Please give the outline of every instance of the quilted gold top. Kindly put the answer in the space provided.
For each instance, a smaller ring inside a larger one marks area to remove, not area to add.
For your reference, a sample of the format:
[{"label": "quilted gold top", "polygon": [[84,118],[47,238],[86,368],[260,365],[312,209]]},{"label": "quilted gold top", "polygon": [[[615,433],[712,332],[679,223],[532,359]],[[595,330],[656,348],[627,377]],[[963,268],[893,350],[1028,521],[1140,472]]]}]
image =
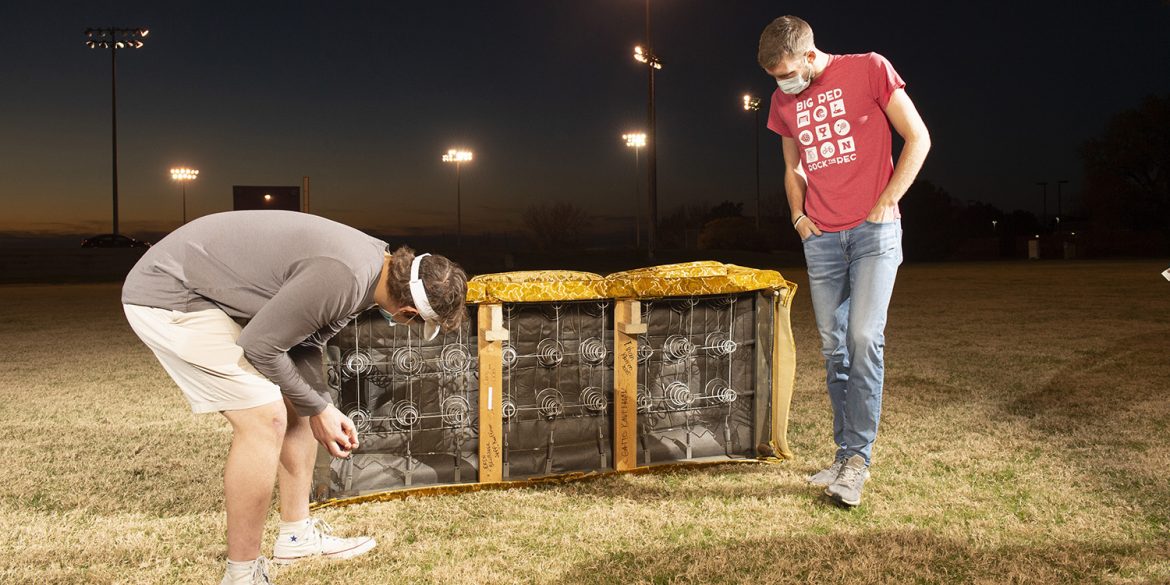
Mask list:
[{"label": "quilted gold top", "polygon": [[649,267],[615,273],[605,277],[587,272],[557,270],[512,272],[481,275],[469,280],[467,299],[468,304],[503,302],[540,302],[622,298],[632,299],[723,294],[762,290],[774,290],[783,295],[782,303],[787,306],[797,285],[786,280],[778,271],[755,269],[712,261],[696,261],[692,262]]},{"label": "quilted gold top", "polygon": [[508,302],[531,302],[587,300],[606,298],[604,292],[598,285],[604,279],[600,275],[588,272],[560,270],[544,270],[540,271],[520,271],[480,275],[469,280],[466,302],[470,304]]},{"label": "quilted gold top", "polygon": [[605,279],[606,296],[610,298],[629,298],[633,299],[678,296],[691,296],[736,293],[759,290],[794,290],[796,285],[785,280],[778,271],[755,269],[712,261],[697,261],[693,262],[656,266],[609,274]]}]

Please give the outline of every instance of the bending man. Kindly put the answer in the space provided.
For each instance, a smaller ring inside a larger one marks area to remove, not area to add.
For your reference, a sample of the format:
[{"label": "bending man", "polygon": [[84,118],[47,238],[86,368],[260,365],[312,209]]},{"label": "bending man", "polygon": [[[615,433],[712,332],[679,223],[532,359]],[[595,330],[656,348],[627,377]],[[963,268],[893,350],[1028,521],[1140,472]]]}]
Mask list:
[{"label": "bending man", "polygon": [[268,583],[267,562],[259,550],[275,480],[280,480],[280,531],[272,558],[286,564],[309,557],[348,558],[368,552],[376,544],[371,537],[339,538],[331,535],[327,525],[309,516],[309,493],[318,441],[335,457],[345,457],[359,446],[354,424],[331,403],[322,372],[322,346],[355,316],[377,305],[388,318],[401,322],[423,318],[427,337],[459,326],[465,314],[466,275],[458,265],[441,256],[416,255],[405,246],[390,254],[386,244],[357,230],[317,216],[285,211],[238,211],[205,216],[180,227],[148,250],[127,276],[121,297],[129,324],[173,378],[195,413],[220,412],[231,424],[233,433],[224,473],[228,558],[223,584]]}]

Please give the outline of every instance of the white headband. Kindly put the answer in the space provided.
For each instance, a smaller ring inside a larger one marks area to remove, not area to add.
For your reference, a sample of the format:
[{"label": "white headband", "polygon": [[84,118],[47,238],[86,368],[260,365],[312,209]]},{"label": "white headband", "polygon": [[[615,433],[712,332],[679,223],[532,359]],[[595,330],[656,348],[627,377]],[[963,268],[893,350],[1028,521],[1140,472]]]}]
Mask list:
[{"label": "white headband", "polygon": [[431,340],[438,332],[438,316],[432,308],[427,297],[423,282],[419,277],[419,271],[422,258],[430,255],[428,252],[414,257],[412,264],[409,285],[415,307],[426,323],[424,336]]}]

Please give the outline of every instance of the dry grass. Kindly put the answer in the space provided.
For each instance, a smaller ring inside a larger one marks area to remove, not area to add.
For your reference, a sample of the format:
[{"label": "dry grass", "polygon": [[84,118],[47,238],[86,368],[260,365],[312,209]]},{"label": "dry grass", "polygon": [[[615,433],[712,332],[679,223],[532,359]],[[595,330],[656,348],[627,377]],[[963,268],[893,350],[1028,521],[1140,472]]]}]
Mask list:
[{"label": "dry grass", "polygon": [[[799,294],[794,313],[799,365],[790,439],[799,459],[775,466],[736,466],[676,474],[621,477],[574,485],[363,505],[320,512],[344,530],[373,533],[381,542],[375,552],[350,562],[309,564],[281,571],[277,582],[430,583],[767,583],[800,582],[883,583],[1170,583],[1170,431],[1170,287],[1150,262],[905,266],[898,284],[888,332],[886,411],[864,504],[851,512],[831,506],[801,478],[831,456],[829,410],[820,382],[819,352],[806,293]],[[114,285],[0,287],[0,333],[4,339],[0,380],[0,583],[214,583],[222,571],[221,465],[230,434],[220,416],[193,417],[163,372],[124,324]]]}]

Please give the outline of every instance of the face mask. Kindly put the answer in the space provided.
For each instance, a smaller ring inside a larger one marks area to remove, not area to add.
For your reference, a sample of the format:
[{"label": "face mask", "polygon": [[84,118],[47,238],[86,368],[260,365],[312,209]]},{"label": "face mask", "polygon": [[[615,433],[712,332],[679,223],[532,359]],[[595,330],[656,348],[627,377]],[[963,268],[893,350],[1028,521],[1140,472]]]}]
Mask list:
[{"label": "face mask", "polygon": [[806,89],[811,83],[812,77],[812,72],[810,66],[809,75],[807,79],[800,73],[789,78],[776,80],[778,86],[783,93],[790,95],[795,95],[800,93]]},{"label": "face mask", "polygon": [[385,319],[389,327],[393,327],[398,324],[394,318],[397,313],[392,313],[386,310],[379,306],[378,308],[381,314]]}]

